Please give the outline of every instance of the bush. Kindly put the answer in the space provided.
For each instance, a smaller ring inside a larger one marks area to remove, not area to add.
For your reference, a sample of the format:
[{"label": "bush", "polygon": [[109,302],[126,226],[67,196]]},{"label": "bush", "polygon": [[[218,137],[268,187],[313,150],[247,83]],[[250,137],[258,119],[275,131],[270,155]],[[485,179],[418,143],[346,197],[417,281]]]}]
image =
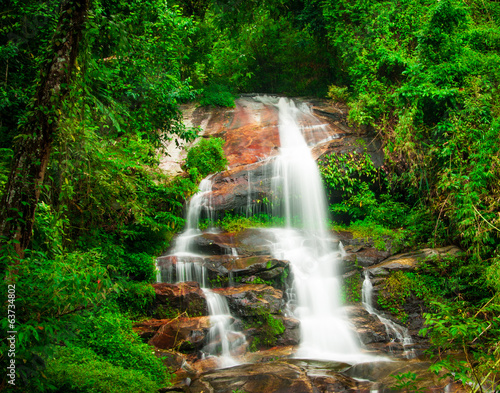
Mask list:
[{"label": "bush", "polygon": [[150,346],[142,342],[137,334],[132,329],[132,322],[116,311],[110,308],[102,308],[95,313],[88,316],[79,333],[74,342],[76,346],[84,347],[93,351],[103,359],[107,361],[114,366],[123,368],[129,370],[136,370],[140,372],[149,379],[158,383],[163,383],[166,378],[165,368],[159,359],[155,357],[153,350]]},{"label": "bush", "polygon": [[120,268],[121,271],[126,274],[133,279],[141,281],[153,282],[156,274],[154,258],[150,255],[146,253],[139,253],[135,254],[128,254],[124,255],[122,264]]},{"label": "bush", "polygon": [[54,387],[48,391],[70,393],[74,392],[83,393],[137,393],[141,392],[145,393],[156,392],[160,386],[141,372],[137,370],[126,369],[123,367],[114,365],[100,357],[91,350],[78,347],[66,347],[58,350],[55,357],[48,363],[48,367],[46,373],[47,378]]},{"label": "bush", "polygon": [[155,298],[155,292],[151,284],[145,282],[125,281],[123,291],[117,297],[117,302],[122,312],[129,313],[131,317],[136,318],[146,315],[149,309],[152,305]]},{"label": "bush", "polygon": [[335,85],[331,85],[330,87],[329,85],[327,96],[334,101],[343,103],[347,103],[347,102],[349,98],[348,88],[346,87],[340,87]]},{"label": "bush", "polygon": [[189,170],[195,167],[203,178],[210,174],[225,170],[227,163],[227,159],[223,150],[224,140],[220,138],[211,138],[209,139],[202,139],[188,150],[185,165],[188,170]]},{"label": "bush", "polygon": [[207,88],[203,89],[202,95],[200,101],[200,106],[212,106],[231,107],[235,107],[235,98],[228,87],[223,85],[215,84],[210,84]]}]

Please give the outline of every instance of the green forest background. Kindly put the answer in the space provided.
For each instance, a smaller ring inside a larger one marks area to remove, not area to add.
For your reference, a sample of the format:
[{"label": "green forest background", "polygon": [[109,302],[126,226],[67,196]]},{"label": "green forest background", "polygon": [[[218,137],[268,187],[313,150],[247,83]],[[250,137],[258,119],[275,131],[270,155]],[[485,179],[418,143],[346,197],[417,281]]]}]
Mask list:
[{"label": "green forest background", "polygon": [[[296,1],[272,0],[90,1],[67,94],[50,108],[39,108],[34,98],[47,60],[54,57],[55,34],[63,5],[60,1],[6,0],[0,8],[0,191],[3,195],[2,220],[7,220],[7,189],[13,158],[27,136],[27,125],[41,109],[49,111],[57,131],[51,141],[51,154],[36,207],[33,234],[20,259],[12,233],[2,233],[1,275],[16,285],[17,391],[46,392],[152,392],[168,383],[170,376],[152,350],[131,331],[132,321],[144,316],[153,300],[154,258],[167,248],[171,237],[183,227],[183,204],[194,193],[201,178],[221,167],[220,142],[214,141],[206,150],[215,157],[211,168],[193,158],[184,177],[170,178],[157,169],[163,141],[193,141],[197,130],[184,127],[178,105],[197,99],[200,105],[233,106],[236,95],[249,92],[297,96],[327,97],[350,107],[348,119],[353,127],[363,127],[382,140],[387,163],[376,170],[369,160],[341,156],[325,158],[320,169],[329,192],[343,189],[343,199],[331,204],[331,211],[343,219],[336,224],[375,236],[391,235],[402,250],[454,244],[465,250],[462,257],[431,261],[416,274],[394,278],[402,300],[410,289],[429,301],[426,330],[438,359],[434,369],[445,368],[477,390],[500,373],[500,150],[500,2],[484,0]],[[229,216],[223,224],[251,225],[252,221]],[[8,331],[7,304],[2,302],[2,334]],[[1,341],[1,364],[7,364],[7,341]],[[464,362],[445,355],[458,350],[466,355]],[[2,285],[2,299],[8,299],[7,285]],[[375,179],[383,186],[375,191],[371,185]],[[9,387],[4,373],[1,388]]]}]

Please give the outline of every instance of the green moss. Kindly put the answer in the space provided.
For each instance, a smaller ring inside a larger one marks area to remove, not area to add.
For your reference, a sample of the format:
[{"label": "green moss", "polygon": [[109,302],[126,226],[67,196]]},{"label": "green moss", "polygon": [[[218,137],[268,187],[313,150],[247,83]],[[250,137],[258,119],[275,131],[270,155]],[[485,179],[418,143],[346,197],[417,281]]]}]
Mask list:
[{"label": "green moss", "polygon": [[256,351],[263,347],[272,347],[276,345],[277,336],[283,333],[285,330],[282,320],[274,317],[269,311],[262,307],[261,307],[256,310],[256,314],[250,323],[247,323],[246,328],[254,328],[258,329],[258,334],[253,339],[248,350],[252,351]]},{"label": "green moss", "polygon": [[351,276],[346,278],[343,283],[341,290],[341,295],[343,302],[359,302],[361,299],[361,288],[362,282],[360,273],[357,272]]},{"label": "green moss", "polygon": [[413,284],[412,280],[401,271],[396,271],[387,278],[382,289],[379,293],[377,301],[380,306],[393,314],[403,322],[407,321],[408,316],[404,309],[404,307],[406,300],[410,295]]}]

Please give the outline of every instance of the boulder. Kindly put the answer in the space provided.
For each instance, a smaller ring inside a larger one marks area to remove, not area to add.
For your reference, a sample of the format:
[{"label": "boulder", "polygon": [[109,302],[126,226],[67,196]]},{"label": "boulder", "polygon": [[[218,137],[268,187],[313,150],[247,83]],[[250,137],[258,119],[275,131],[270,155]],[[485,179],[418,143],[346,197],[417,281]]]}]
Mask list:
[{"label": "boulder", "polygon": [[264,311],[273,314],[279,314],[283,305],[283,292],[270,286],[263,284],[245,284],[234,287],[222,288],[214,289],[214,292],[220,295],[225,296],[232,314],[245,317],[259,315]]},{"label": "boulder", "polygon": [[364,267],[369,267],[374,265],[382,261],[387,258],[391,254],[387,251],[381,251],[373,247],[353,246],[348,246],[344,248],[346,254],[343,258],[344,271],[349,271],[353,269],[357,266]]},{"label": "boulder", "polygon": [[248,228],[237,233],[235,237],[236,243],[236,247],[238,255],[243,256],[265,255],[269,255],[271,251],[271,245],[275,243],[276,237],[272,231],[264,229],[254,228]]},{"label": "boulder", "polygon": [[363,345],[368,345],[374,343],[387,342],[389,339],[386,333],[385,325],[375,315],[371,314],[361,305],[351,305],[344,308],[351,324]]},{"label": "boulder", "polygon": [[247,364],[225,369],[210,371],[203,374],[191,384],[190,389],[191,393],[213,392],[222,393],[232,393],[235,391],[240,391],[248,393],[271,393],[275,392],[288,393],[316,393],[317,391],[304,370],[294,365],[281,362],[275,362],[252,364]]},{"label": "boulder", "polygon": [[300,341],[300,321],[294,318],[279,316],[275,317],[280,319],[285,327],[285,331],[277,337],[276,345],[281,346],[294,346],[299,345]]},{"label": "boulder", "polygon": [[368,269],[371,275],[376,276],[383,276],[387,275],[392,271],[404,270],[409,271],[413,270],[417,267],[419,263],[431,257],[456,256],[460,255],[463,251],[461,249],[455,246],[446,246],[448,247],[434,248],[429,248],[395,255],[388,258],[376,265],[372,266]]},{"label": "boulder", "polygon": [[[156,302],[155,315],[168,314],[174,311],[180,313],[186,312],[190,315],[207,315],[208,311],[206,299],[204,294],[200,287],[199,283],[195,282],[184,282],[176,284],[160,283],[152,284],[156,294]],[[173,315],[165,315],[169,317]]]},{"label": "boulder", "polygon": [[251,282],[257,279],[268,281],[272,281],[273,285],[281,289],[285,287],[285,281],[289,274],[289,262],[275,259],[268,255],[253,256],[240,258],[231,256],[217,256],[206,258],[204,264],[208,271],[209,278],[213,283],[219,276],[228,276],[228,285],[233,285],[238,282]]},{"label": "boulder", "polygon": [[155,354],[170,371],[174,372],[186,366],[189,367],[187,362],[187,358],[184,354],[171,350],[166,350],[156,349]]},{"label": "boulder", "polygon": [[205,317],[182,318],[173,319],[161,326],[153,337],[149,340],[149,344],[159,349],[176,349],[189,352],[197,349],[201,349],[205,344],[207,334],[212,324],[209,317],[203,316]]},{"label": "boulder", "polygon": [[134,325],[133,330],[143,339],[148,340],[154,336],[160,327],[168,323],[171,319],[152,319],[140,322]]},{"label": "boulder", "polygon": [[381,361],[367,362],[354,365],[342,373],[353,378],[361,378],[376,382],[373,388],[378,388],[379,392],[389,388],[394,388],[398,382],[394,375],[409,373],[416,373],[416,383],[418,391],[462,392],[464,390],[453,384],[449,378],[443,378],[443,372],[438,375],[428,370],[432,362],[416,360]]}]

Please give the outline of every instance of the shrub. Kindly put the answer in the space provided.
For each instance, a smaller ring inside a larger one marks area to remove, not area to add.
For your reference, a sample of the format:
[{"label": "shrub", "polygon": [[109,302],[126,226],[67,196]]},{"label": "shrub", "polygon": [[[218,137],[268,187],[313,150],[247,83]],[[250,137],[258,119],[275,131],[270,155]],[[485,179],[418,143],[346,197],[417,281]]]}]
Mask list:
[{"label": "shrub", "polygon": [[220,138],[210,138],[208,139],[202,139],[188,150],[185,165],[188,170],[196,168],[202,177],[206,177],[210,174],[225,170],[227,163],[227,159],[223,150],[224,140]]},{"label": "shrub", "polygon": [[114,365],[103,359],[91,350],[79,347],[66,347],[58,350],[55,357],[48,363],[47,374],[47,379],[52,383],[53,387],[50,391],[69,393],[75,392],[82,393],[98,393],[102,392],[113,393],[149,393],[156,392],[160,386],[139,370],[126,369],[123,367]]},{"label": "shrub", "polygon": [[330,87],[329,85],[327,96],[334,101],[343,103],[347,103],[347,102],[349,98],[348,88],[346,87],[340,87],[335,85],[331,85]]},{"label": "shrub", "polygon": [[146,377],[158,383],[162,383],[166,379],[166,375],[164,367],[160,360],[156,358],[151,347],[141,341],[139,337],[132,329],[132,322],[116,311],[110,308],[105,307],[88,316],[75,340],[75,345],[87,348],[91,350],[114,366],[123,368],[129,370],[138,370]]},{"label": "shrub", "polygon": [[117,302],[121,311],[128,313],[135,318],[146,315],[149,309],[152,305],[155,298],[155,292],[153,288],[150,284],[145,282],[125,281],[123,291],[117,297]]},{"label": "shrub", "polygon": [[142,281],[153,282],[155,278],[155,264],[154,260],[152,256],[146,253],[139,253],[135,254],[131,253],[123,256],[123,261],[120,270],[124,273],[128,275],[132,278],[136,280]]},{"label": "shrub", "polygon": [[202,95],[200,101],[200,106],[212,106],[231,107],[235,107],[235,98],[228,87],[224,85],[216,84],[211,84],[203,90]]}]

